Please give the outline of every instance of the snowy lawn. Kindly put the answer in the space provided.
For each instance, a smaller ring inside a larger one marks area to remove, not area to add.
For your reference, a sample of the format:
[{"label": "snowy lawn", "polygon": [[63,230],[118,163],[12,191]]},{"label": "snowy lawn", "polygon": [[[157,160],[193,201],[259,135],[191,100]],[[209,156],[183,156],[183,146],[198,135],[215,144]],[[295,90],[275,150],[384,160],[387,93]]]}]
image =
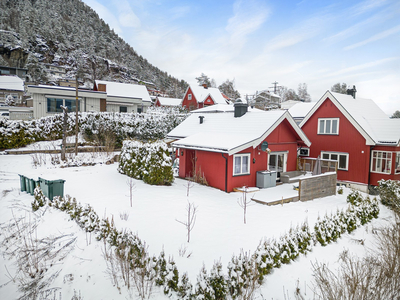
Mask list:
[{"label": "snowy lawn", "polygon": [[[188,197],[187,181],[177,178],[172,186],[151,186],[134,179],[133,205],[130,204],[128,177],[117,172],[118,164],[67,168],[57,168],[49,164],[36,168],[32,168],[32,159],[30,155],[0,155],[0,222],[2,226],[15,216],[27,216],[32,213],[30,205],[34,197],[24,192],[20,192],[19,173],[34,178],[41,177],[45,179],[65,179],[64,193],[76,198],[78,202],[90,204],[101,217],[112,218],[119,229],[125,228],[134,232],[149,246],[149,253],[157,255],[164,249],[166,257],[173,256],[181,274],[187,272],[194,285],[203,263],[208,271],[216,261],[222,261],[225,274],[227,265],[233,254],[239,254],[241,250],[254,252],[261,240],[280,237],[290,229],[306,221],[312,229],[318,217],[347,207],[346,197],[350,190],[344,188],[344,194],[303,202],[288,203],[283,205],[269,206],[253,203],[247,209],[247,225],[243,221],[243,210],[238,203],[242,193],[225,193],[216,189],[196,184],[190,188]],[[51,286],[60,288],[56,293],[62,293],[62,299],[71,299],[75,291],[81,294],[84,299],[126,299],[130,297],[123,287],[120,293],[111,283],[107,274],[107,267],[102,255],[103,243],[94,240],[88,245],[89,237],[63,212],[50,208],[36,212],[37,216],[41,213],[37,234],[42,237],[69,234],[77,239],[72,250],[59,266],[61,272]],[[391,218],[391,212],[381,205],[380,218],[360,228],[350,235],[345,234],[339,241],[325,247],[315,246],[310,254],[303,256],[289,265],[284,265],[266,277],[265,283],[257,294],[257,299],[295,299],[294,293],[298,281],[300,290],[306,294],[307,299],[313,299],[310,287],[312,278],[311,261],[327,262],[332,266],[337,260],[340,252],[347,249],[358,255],[363,255],[368,247],[373,245],[372,228],[384,223]],[[0,294],[2,299],[14,299],[18,297],[16,282],[5,285],[13,275],[16,267],[2,256],[0,260]],[[197,219],[188,244],[185,227],[176,220],[183,221],[187,218],[186,209],[189,201],[197,206]],[[157,288],[153,295],[152,299],[168,299]],[[357,240],[366,240],[363,246]]]}]

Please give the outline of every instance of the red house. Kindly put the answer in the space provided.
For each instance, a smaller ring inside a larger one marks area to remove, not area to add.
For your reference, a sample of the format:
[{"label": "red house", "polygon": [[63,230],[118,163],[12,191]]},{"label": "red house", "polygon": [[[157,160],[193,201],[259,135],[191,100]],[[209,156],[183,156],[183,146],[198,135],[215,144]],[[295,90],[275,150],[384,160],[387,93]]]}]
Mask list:
[{"label": "red house", "polygon": [[377,186],[380,179],[393,179],[400,180],[400,119],[390,119],[372,100],[355,98],[355,87],[350,91],[353,95],[340,94],[327,91],[305,117],[300,126],[311,142],[310,153],[311,157],[321,156],[321,158],[334,160],[338,161],[338,170],[337,175],[338,181],[344,182],[349,186],[367,192],[370,186]]},{"label": "red house", "polygon": [[229,100],[224,97],[220,91],[216,88],[207,87],[207,85],[200,86],[196,86],[191,85],[187,89],[181,104],[183,108],[190,110],[201,108],[212,105],[219,104],[230,104]]},{"label": "red house", "polygon": [[205,177],[209,185],[230,193],[236,187],[247,186],[256,187],[256,172],[266,170],[281,172],[292,171],[296,170],[297,158],[297,149],[301,146],[310,146],[310,142],[300,128],[287,111],[263,111],[256,109],[248,109],[247,104],[235,103],[234,111],[206,113],[201,109],[193,113],[183,122],[168,134],[168,138],[175,139],[172,146],[178,149],[179,161],[179,176],[183,178],[190,177],[195,173]]}]

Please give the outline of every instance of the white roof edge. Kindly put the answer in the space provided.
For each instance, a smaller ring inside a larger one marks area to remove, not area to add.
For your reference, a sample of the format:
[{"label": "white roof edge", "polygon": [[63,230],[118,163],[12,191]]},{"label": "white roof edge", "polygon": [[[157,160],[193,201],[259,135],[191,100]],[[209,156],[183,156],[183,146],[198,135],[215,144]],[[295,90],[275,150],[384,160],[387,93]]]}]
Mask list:
[{"label": "white roof edge", "polygon": [[330,95],[329,99],[331,99],[331,100],[340,111],[350,122],[366,140],[366,145],[376,145],[376,143],[369,135],[358,123],[351,115],[340,103],[335,97],[328,89],[320,99],[309,112],[303,120],[299,125],[301,128],[309,119],[322,104],[328,97],[328,95]]}]

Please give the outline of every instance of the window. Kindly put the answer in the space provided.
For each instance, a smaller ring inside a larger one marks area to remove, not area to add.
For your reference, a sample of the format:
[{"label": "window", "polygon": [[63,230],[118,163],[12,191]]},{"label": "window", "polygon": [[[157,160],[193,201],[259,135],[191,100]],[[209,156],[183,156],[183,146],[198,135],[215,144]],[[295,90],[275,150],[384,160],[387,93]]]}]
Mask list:
[{"label": "window", "polygon": [[188,100],[191,100],[192,98],[192,94],[188,94]]},{"label": "window", "polygon": [[[61,113],[62,111],[61,106],[65,106],[68,108],[68,112],[72,112],[76,111],[76,100],[68,99],[48,98],[47,99],[47,112],[54,113]],[[80,109],[80,102],[78,99],[78,112]]]},{"label": "window", "polygon": [[338,169],[341,170],[348,170],[349,155],[348,153],[332,152],[321,152],[321,155],[322,159],[326,159],[338,161]]},{"label": "window", "polygon": [[339,118],[321,119],[322,118],[318,119],[318,134],[323,134],[338,135],[339,133]]},{"label": "window", "polygon": [[286,172],[287,152],[273,152],[269,154],[268,167],[269,170],[271,171],[282,172]]},{"label": "window", "polygon": [[126,113],[127,111],[127,107],[125,106],[120,106],[120,110],[119,108],[120,112],[121,113]]},{"label": "window", "polygon": [[400,174],[400,152],[397,152],[396,154],[395,169],[395,174]]},{"label": "window", "polygon": [[[379,151],[372,151],[372,159],[371,172],[381,173],[390,174],[391,172],[392,157],[392,153],[391,152]],[[396,156],[396,161],[397,159],[397,154]]]},{"label": "window", "polygon": [[250,174],[250,154],[240,154],[238,155],[234,155],[233,160],[234,160],[234,164],[233,175],[243,175]]}]

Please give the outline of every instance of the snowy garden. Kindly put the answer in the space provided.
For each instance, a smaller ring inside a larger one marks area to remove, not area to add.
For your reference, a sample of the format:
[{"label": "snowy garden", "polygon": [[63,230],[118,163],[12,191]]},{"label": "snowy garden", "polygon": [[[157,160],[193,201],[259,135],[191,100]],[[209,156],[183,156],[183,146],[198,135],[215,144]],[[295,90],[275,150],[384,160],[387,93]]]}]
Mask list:
[{"label": "snowy garden", "polygon": [[[107,163],[115,153],[81,153],[72,160],[83,162],[69,167],[55,163],[54,154],[0,155],[0,190],[1,261],[0,293],[7,299],[243,299],[317,299],[314,266],[338,267],[339,256],[347,252],[361,257],[376,246],[376,231],[394,220],[393,212],[374,198],[342,187],[336,195],[305,202],[296,202],[273,206],[251,203],[247,207],[245,224],[243,220],[243,193],[225,193],[219,190],[178,178],[170,178],[172,161],[163,142],[125,141],[122,146],[120,162]],[[19,173],[31,178],[64,179],[64,196],[48,200],[38,187],[34,196],[21,191]],[[130,131],[117,125],[120,117],[114,114],[113,129],[124,134]],[[57,144],[43,141],[27,147],[33,149]],[[164,170],[167,180],[161,180],[151,174],[159,174],[154,168]],[[96,122],[87,127],[96,134]]]}]

